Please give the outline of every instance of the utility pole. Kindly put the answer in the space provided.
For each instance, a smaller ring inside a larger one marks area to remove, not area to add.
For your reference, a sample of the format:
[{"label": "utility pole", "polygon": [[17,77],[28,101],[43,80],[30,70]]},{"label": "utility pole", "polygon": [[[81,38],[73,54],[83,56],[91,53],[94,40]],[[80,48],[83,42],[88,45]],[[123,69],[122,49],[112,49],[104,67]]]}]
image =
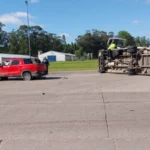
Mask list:
[{"label": "utility pole", "polygon": [[29,19],[28,6],[28,0],[25,1],[27,8],[27,15],[28,29],[28,43],[29,55],[31,58],[31,52],[30,39],[30,32],[29,23]]}]

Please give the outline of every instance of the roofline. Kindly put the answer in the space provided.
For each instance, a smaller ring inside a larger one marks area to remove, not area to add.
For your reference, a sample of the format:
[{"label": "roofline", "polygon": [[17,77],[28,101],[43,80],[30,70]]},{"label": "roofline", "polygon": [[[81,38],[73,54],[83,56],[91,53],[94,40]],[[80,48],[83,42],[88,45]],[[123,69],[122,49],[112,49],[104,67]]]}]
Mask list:
[{"label": "roofline", "polygon": [[40,56],[48,53],[51,52],[62,54],[73,56],[75,56],[75,54],[67,53],[60,52],[51,50],[50,51],[40,54]]}]

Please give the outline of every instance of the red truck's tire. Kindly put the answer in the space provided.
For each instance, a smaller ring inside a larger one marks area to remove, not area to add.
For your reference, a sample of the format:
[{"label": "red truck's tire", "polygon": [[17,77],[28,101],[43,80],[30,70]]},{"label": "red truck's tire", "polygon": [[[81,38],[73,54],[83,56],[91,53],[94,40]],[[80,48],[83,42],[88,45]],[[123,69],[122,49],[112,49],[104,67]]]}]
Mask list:
[{"label": "red truck's tire", "polygon": [[23,76],[23,80],[27,81],[32,80],[32,76],[30,72],[26,71],[27,72],[24,72],[22,76]]}]

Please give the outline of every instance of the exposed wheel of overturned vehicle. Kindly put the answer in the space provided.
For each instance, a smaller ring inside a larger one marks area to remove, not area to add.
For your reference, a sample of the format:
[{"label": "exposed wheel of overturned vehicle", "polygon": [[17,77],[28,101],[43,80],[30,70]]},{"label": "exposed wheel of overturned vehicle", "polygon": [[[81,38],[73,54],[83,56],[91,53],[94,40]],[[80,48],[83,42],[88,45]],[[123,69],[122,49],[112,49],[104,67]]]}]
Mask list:
[{"label": "exposed wheel of overturned vehicle", "polygon": [[135,46],[129,46],[127,50],[128,53],[132,54],[137,53],[137,47]]},{"label": "exposed wheel of overturned vehicle", "polygon": [[104,57],[102,56],[99,57],[99,63],[98,61],[99,65],[99,73],[105,73],[104,61]]},{"label": "exposed wheel of overturned vehicle", "polygon": [[132,68],[128,68],[127,71],[128,71],[128,75],[136,75],[136,69]]},{"label": "exposed wheel of overturned vehicle", "polygon": [[105,70],[100,68],[99,71],[99,73],[105,73]]}]

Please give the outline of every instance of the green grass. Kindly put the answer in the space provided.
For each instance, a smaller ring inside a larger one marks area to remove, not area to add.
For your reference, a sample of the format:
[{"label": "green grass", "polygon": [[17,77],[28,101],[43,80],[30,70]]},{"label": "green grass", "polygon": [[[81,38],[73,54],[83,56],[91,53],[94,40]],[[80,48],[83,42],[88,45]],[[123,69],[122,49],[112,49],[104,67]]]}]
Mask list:
[{"label": "green grass", "polygon": [[57,62],[51,62],[50,65],[49,70],[50,72],[65,71],[80,71],[84,70],[82,71],[89,70],[97,70],[98,68],[98,61],[96,60],[87,60],[83,61],[73,61]]}]

